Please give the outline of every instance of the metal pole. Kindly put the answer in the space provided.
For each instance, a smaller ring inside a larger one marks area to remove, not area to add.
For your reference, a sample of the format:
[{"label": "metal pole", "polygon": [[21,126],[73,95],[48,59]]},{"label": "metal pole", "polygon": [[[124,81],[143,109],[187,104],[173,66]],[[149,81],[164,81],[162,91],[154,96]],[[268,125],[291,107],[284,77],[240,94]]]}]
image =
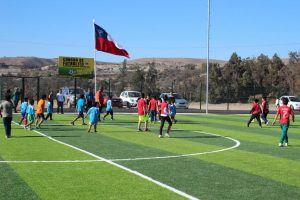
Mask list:
[{"label": "metal pole", "polygon": [[77,94],[77,79],[78,78],[74,77],[74,104],[76,108]]},{"label": "metal pole", "polygon": [[37,77],[37,102],[39,100],[40,94],[40,77]]},{"label": "metal pole", "polygon": [[208,114],[208,93],[209,85],[208,87],[209,71],[209,47],[210,31],[210,0],[208,0],[208,17],[207,32],[207,70],[206,85],[206,114]]},{"label": "metal pole", "polygon": [[93,18],[93,30],[94,44],[93,43],[94,47],[94,82],[95,80],[94,87],[94,94],[96,94],[97,90],[97,75],[96,60],[96,51],[95,46],[96,42],[95,33],[95,21]]}]

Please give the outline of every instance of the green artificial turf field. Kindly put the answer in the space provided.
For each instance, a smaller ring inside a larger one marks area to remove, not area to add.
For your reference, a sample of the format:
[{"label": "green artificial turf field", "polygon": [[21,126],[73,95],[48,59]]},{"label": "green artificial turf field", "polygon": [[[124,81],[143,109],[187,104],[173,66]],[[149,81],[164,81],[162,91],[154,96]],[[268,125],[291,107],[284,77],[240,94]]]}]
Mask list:
[{"label": "green artificial turf field", "polygon": [[[279,126],[265,126],[261,129],[256,122],[251,124],[247,129],[246,123],[250,116],[242,115],[177,115],[178,123],[173,125],[171,138],[158,138],[159,123],[150,125],[150,132],[137,132],[137,116],[128,114],[115,114],[115,121],[107,120],[100,122],[97,133],[87,133],[87,126],[82,125],[79,119],[73,127],[70,123],[76,115],[54,115],[54,120],[44,122],[41,129],[26,131],[20,125],[12,124],[12,138],[5,140],[3,125],[1,120],[0,149],[0,199],[65,199],[131,199],[221,199],[300,199],[300,141],[299,122],[292,123],[289,132],[289,147],[278,147],[280,132]],[[14,121],[19,120],[19,115],[14,115]],[[268,118],[273,120],[273,115]]]}]

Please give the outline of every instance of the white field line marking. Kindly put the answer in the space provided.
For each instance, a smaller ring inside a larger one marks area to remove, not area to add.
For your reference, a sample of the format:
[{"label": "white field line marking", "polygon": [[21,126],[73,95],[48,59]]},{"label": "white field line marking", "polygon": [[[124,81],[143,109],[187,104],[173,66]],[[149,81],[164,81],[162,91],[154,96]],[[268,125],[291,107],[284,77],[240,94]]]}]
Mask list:
[{"label": "white field line marking", "polygon": [[0,165],[2,163],[22,163],[20,164],[25,163],[81,163],[96,162],[105,162],[102,160],[68,160],[54,161],[56,160],[50,161],[40,161],[36,160],[32,161],[26,160],[28,161],[24,160],[26,161],[0,161]]},{"label": "white field line marking", "polygon": [[228,137],[216,134],[204,132],[198,131],[194,131],[192,132],[203,133],[209,135],[211,135],[225,138],[231,140],[235,142],[235,144],[234,146],[222,149],[210,151],[205,152],[201,152],[188,154],[177,155],[169,156],[162,156],[152,157],[136,158],[118,159],[110,159],[113,161],[126,161],[143,160],[161,159],[173,158],[186,157],[201,155],[215,153],[221,152],[229,150],[236,148],[240,146],[240,142],[238,140]]},{"label": "white field line marking", "polygon": [[[92,153],[79,148],[74,146],[60,141],[53,138],[52,137],[35,130],[32,130],[35,132],[53,141],[58,143],[69,147],[84,153],[100,160],[119,168],[136,175],[142,178],[158,185],[171,191],[188,199],[194,200],[198,200],[199,199],[186,193],[156,180],[137,171],[132,170],[126,167],[116,163],[112,161],[96,155]],[[19,124],[13,121],[14,124],[18,125]]]}]

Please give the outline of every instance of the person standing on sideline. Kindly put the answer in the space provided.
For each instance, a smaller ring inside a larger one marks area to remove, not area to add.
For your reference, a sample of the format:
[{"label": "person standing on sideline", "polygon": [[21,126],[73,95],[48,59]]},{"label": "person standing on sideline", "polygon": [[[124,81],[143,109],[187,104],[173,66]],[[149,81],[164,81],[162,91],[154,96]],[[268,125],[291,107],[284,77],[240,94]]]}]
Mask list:
[{"label": "person standing on sideline", "polygon": [[97,102],[99,106],[99,114],[98,118],[100,122],[101,121],[100,118],[100,114],[102,113],[102,109],[103,109],[105,105],[104,103],[103,88],[104,87],[100,87],[100,89],[96,92],[95,97],[95,102]]},{"label": "person standing on sideline", "polygon": [[82,125],[86,125],[86,123],[84,121],[84,111],[85,101],[84,96],[85,95],[81,94],[79,99],[77,100],[76,109],[78,113],[77,117],[70,123],[73,125],[74,125],[75,121],[76,121],[80,118],[82,118]]},{"label": "person standing on sideline", "polygon": [[18,87],[17,86],[14,90],[14,93],[12,98],[14,106],[14,112],[17,113],[17,109],[18,103],[20,99],[20,91]]},{"label": "person standing on sideline", "polygon": [[34,123],[35,119],[35,111],[33,107],[34,105],[34,101],[32,98],[29,102],[29,104],[26,111],[27,123],[28,124],[23,127],[26,129],[28,129],[29,126],[29,130],[32,130],[32,124]]},{"label": "person standing on sideline", "polygon": [[169,105],[170,109],[170,113],[171,121],[176,124],[177,120],[175,119],[176,113],[176,106],[174,102],[174,100],[172,97],[170,100],[170,107]]},{"label": "person standing on sideline", "polygon": [[63,109],[63,105],[65,100],[65,96],[63,94],[61,89],[60,89],[56,96],[57,102],[57,114],[58,114],[60,110],[61,115],[62,114],[64,113]]},{"label": "person standing on sideline", "polygon": [[111,94],[108,98],[107,102],[106,103],[106,113],[103,118],[104,121],[106,117],[106,116],[110,114],[111,116],[111,120],[115,120],[113,118],[113,114],[112,99],[111,101],[112,97]]},{"label": "person standing on sideline", "polygon": [[25,126],[27,123],[26,112],[28,105],[28,99],[29,98],[25,97],[23,102],[21,103],[20,110],[21,114],[21,118],[19,122],[19,125],[21,125],[24,120],[24,122]]},{"label": "person standing on sideline", "polygon": [[138,131],[142,131],[141,128],[141,123],[143,122],[145,123],[144,127],[144,131],[149,131],[148,126],[147,108],[146,102],[144,98],[145,98],[145,97],[144,93],[141,93],[141,95],[139,99],[137,104],[138,110]]},{"label": "person standing on sideline", "polygon": [[94,132],[97,132],[97,124],[99,120],[98,118],[99,112],[98,103],[94,102],[93,105],[88,111],[85,117],[89,116],[89,127],[88,132],[90,132],[92,127],[93,125],[94,127]]},{"label": "person standing on sideline", "polygon": [[86,111],[90,108],[92,107],[94,100],[94,95],[91,89],[89,87],[88,90],[85,94],[84,96],[85,96],[86,103],[87,107],[86,105]]},{"label": "person standing on sideline", "polygon": [[262,99],[262,105],[261,103],[262,111],[261,117],[266,125],[270,124],[269,123],[268,118],[267,120],[267,116],[269,112],[269,105],[267,101],[267,99],[268,98],[264,97]]},{"label": "person standing on sideline", "polygon": [[[48,102],[52,103],[51,104],[51,109],[53,113],[54,99],[54,95],[52,90],[50,90],[50,93],[48,95]],[[52,120],[52,117],[50,117],[50,120]]]},{"label": "person standing on sideline", "polygon": [[261,122],[260,118],[261,110],[259,103],[258,104],[259,100],[257,99],[255,99],[252,105],[252,108],[250,112],[251,116],[247,124],[247,126],[248,128],[250,124],[255,117],[258,122],[260,127],[262,128]]},{"label": "person standing on sideline", "polygon": [[287,107],[288,101],[288,99],[287,98],[283,98],[282,101],[283,105],[278,108],[276,115],[272,124],[275,125],[277,119],[280,114],[280,126],[282,130],[280,140],[279,147],[288,146],[288,136],[287,134],[290,123],[289,117],[291,114],[293,123],[294,121],[294,114],[293,109],[291,109],[288,105]]},{"label": "person standing on sideline", "polygon": [[51,121],[52,119],[53,107],[53,103],[52,105],[53,101],[51,102],[49,98],[49,97],[48,95],[47,109],[46,107],[47,113],[45,120],[48,120],[49,117]]},{"label": "person standing on sideline", "polygon": [[150,112],[150,123],[154,122],[154,124],[157,120],[157,103],[156,96],[152,96],[151,100],[149,101],[149,105],[148,109]]},{"label": "person standing on sideline", "polygon": [[38,102],[36,109],[37,117],[36,122],[35,124],[37,129],[42,128],[40,127],[42,123],[43,123],[45,119],[44,112],[45,105],[46,95],[44,94]]},{"label": "person standing on sideline", "polygon": [[5,134],[7,139],[11,137],[11,124],[13,116],[13,112],[14,106],[12,102],[11,101],[11,96],[6,94],[5,99],[1,104],[0,107],[0,111],[2,111],[3,122],[5,131]]},{"label": "person standing on sideline", "polygon": [[163,137],[162,132],[164,125],[165,121],[167,121],[169,125],[168,124],[167,133],[165,135],[166,137],[170,137],[170,132],[172,125],[171,118],[170,120],[169,114],[170,110],[169,109],[168,101],[168,97],[166,94],[163,98],[163,102],[161,104],[161,123],[160,127],[159,138],[162,138]]}]

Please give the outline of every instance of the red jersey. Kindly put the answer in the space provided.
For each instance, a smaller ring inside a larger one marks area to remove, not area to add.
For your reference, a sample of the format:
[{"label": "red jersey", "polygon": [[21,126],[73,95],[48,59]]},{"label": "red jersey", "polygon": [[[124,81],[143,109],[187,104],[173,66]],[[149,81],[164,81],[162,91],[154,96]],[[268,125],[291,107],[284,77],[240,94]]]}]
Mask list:
[{"label": "red jersey", "polygon": [[259,115],[261,113],[261,109],[259,104],[254,102],[252,105],[251,114],[254,115]]},{"label": "red jersey", "polygon": [[268,102],[263,100],[262,103],[262,112],[265,113],[269,113],[269,107]]},{"label": "red jersey", "polygon": [[146,105],[146,103],[144,99],[142,98],[141,97],[138,101],[137,105],[138,107],[138,115],[145,115]]},{"label": "red jersey", "polygon": [[156,110],[157,108],[157,101],[155,99],[151,99],[149,103],[149,110]]},{"label": "red jersey", "polygon": [[161,116],[168,116],[169,115],[169,111],[168,104],[167,102],[162,102],[161,105]]},{"label": "red jersey", "polygon": [[277,114],[280,114],[280,124],[285,124],[289,123],[289,116],[294,114],[293,110],[288,106],[286,105],[282,105],[284,106],[280,106],[277,111]]}]

